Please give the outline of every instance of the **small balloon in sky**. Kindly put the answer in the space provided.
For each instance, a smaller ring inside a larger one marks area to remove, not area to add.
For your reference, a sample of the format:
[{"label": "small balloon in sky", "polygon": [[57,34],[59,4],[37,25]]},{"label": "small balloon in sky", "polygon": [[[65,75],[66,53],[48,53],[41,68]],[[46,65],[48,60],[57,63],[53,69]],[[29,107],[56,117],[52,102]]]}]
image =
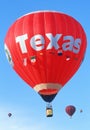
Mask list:
[{"label": "small balloon in sky", "polygon": [[72,105],[67,105],[69,106],[66,106],[65,110],[67,114],[71,117],[72,117],[76,110],[76,107]]},{"label": "small balloon in sky", "polygon": [[8,113],[8,117],[11,117],[12,115],[12,113]]}]

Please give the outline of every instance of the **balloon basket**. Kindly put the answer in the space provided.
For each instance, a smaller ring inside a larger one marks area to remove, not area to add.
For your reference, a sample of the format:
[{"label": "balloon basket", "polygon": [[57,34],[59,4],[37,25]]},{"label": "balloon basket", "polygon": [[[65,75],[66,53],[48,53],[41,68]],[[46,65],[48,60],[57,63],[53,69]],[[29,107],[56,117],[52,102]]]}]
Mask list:
[{"label": "balloon basket", "polygon": [[51,105],[49,104],[46,108],[46,117],[52,117],[53,115],[53,110]]}]

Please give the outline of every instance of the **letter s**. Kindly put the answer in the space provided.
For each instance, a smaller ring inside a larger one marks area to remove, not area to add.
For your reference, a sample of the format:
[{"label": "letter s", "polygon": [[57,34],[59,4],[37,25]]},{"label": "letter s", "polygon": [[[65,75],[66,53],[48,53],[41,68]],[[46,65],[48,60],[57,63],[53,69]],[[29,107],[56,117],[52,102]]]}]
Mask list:
[{"label": "letter s", "polygon": [[77,38],[74,43],[73,48],[73,52],[77,54],[77,52],[78,54],[80,50],[81,40],[80,38]]}]

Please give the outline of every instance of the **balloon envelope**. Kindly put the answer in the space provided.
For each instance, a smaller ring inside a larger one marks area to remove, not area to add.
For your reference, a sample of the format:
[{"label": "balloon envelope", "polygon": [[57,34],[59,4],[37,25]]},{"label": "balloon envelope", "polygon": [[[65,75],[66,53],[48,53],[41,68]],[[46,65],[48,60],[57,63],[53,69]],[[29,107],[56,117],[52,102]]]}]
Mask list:
[{"label": "balloon envelope", "polygon": [[8,116],[11,117],[13,115],[10,113],[8,113]]},{"label": "balloon envelope", "polygon": [[80,109],[80,113],[84,112],[82,111],[84,110]]},{"label": "balloon envelope", "polygon": [[37,92],[40,94],[43,99],[47,102],[51,102],[59,91],[71,78],[76,72],[80,66],[84,57],[84,56],[86,49],[86,43],[87,45],[86,37],[85,33],[80,23],[70,16],[59,12],[53,11],[36,11],[38,12],[33,12],[25,15],[16,20],[11,26],[8,31],[5,38],[5,51],[8,59],[13,68],[22,79],[31,87]]},{"label": "balloon envelope", "polygon": [[68,115],[71,116],[75,113],[76,109],[75,106],[71,105],[70,105],[66,107],[65,110]]}]

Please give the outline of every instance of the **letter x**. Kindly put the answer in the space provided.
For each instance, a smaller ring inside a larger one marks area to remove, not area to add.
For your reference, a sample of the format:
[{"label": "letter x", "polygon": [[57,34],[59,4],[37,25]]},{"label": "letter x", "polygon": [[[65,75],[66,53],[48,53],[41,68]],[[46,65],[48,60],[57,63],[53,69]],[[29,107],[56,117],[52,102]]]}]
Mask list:
[{"label": "letter x", "polygon": [[56,47],[54,48],[57,49],[59,48],[58,41],[62,35],[63,34],[56,34],[55,37],[51,34],[53,33],[47,33],[46,35],[50,41],[49,46],[48,44],[47,49],[52,49],[52,47]]}]

